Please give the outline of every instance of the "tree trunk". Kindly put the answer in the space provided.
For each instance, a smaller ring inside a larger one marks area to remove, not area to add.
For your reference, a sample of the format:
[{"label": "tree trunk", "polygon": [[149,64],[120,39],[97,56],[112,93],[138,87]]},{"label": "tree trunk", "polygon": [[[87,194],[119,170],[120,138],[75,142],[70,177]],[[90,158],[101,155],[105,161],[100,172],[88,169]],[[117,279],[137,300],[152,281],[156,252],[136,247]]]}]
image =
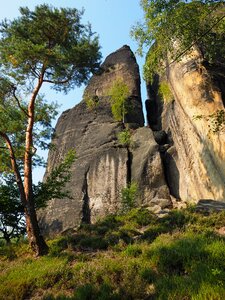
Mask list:
[{"label": "tree trunk", "polygon": [[30,102],[28,106],[28,121],[26,133],[25,151],[24,160],[24,190],[26,201],[25,211],[26,225],[27,233],[30,246],[37,256],[45,255],[48,251],[48,247],[44,240],[43,236],[41,235],[37,219],[34,200],[33,195],[32,167],[33,145],[33,129],[35,117],[35,101],[42,84],[44,78],[40,78],[37,85],[32,94]]},{"label": "tree trunk", "polygon": [[[36,214],[32,188],[32,174],[29,174],[31,168],[27,169],[29,170],[27,178],[30,178],[29,183],[25,186],[27,186],[29,192],[25,193],[25,190],[19,169],[17,165],[16,158],[14,152],[13,147],[7,135],[7,134],[0,132],[0,136],[4,139],[9,150],[12,168],[14,172],[16,179],[17,184],[19,189],[21,201],[24,207],[26,223],[26,227],[29,243],[33,251],[35,252],[36,256],[40,256],[48,253],[48,247],[40,233],[39,227]],[[28,161],[32,160],[30,156]],[[32,162],[31,165],[32,167]]]},{"label": "tree trunk", "polygon": [[43,236],[41,235],[37,219],[36,212],[33,205],[29,206],[31,201],[28,201],[29,209],[28,206],[25,210],[26,228],[29,244],[31,248],[34,252],[36,256],[40,256],[44,255],[48,253],[48,247],[44,240]]},{"label": "tree trunk", "polygon": [[35,117],[35,101],[39,91],[43,82],[43,75],[39,80],[37,85],[32,94],[27,113],[28,117],[28,121],[26,131],[25,149],[24,160],[24,182],[22,182],[22,178],[17,163],[13,147],[9,138],[5,133],[0,132],[0,136],[4,139],[9,150],[12,168],[16,177],[17,184],[19,189],[21,201],[24,207],[26,223],[26,227],[29,243],[36,256],[46,255],[48,251],[48,247],[43,238],[40,232],[35,208],[35,204],[33,196],[32,166],[33,134],[33,129]]}]

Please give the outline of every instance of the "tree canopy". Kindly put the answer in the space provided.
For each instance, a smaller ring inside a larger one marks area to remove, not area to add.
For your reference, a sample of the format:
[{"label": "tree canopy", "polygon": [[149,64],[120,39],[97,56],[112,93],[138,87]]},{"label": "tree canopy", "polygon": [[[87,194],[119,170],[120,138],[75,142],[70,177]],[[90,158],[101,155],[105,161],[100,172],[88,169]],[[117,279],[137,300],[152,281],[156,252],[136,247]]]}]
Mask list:
[{"label": "tree canopy", "polygon": [[0,172],[14,172],[25,214],[28,239],[32,248],[38,256],[47,252],[47,247],[40,233],[36,215],[32,174],[33,167],[42,162],[37,155],[37,147],[47,148],[52,132],[51,121],[56,115],[57,104],[53,103],[48,103],[40,92],[43,85],[47,83],[56,91],[62,91],[66,93],[75,87],[87,82],[91,73],[95,72],[98,68],[101,56],[98,38],[92,31],[90,25],[82,25],[81,20],[83,12],[76,9],[62,8],[55,8],[44,4],[36,7],[33,12],[26,7],[20,8],[21,16],[12,21],[4,20],[0,25]]},{"label": "tree canopy", "polygon": [[[147,46],[150,50],[147,55],[144,71],[145,78],[151,79],[154,72],[162,72],[165,67],[161,61],[168,57],[168,53],[170,53],[170,59],[169,63],[180,58],[180,57],[194,46],[197,46],[201,51],[204,58],[210,63],[215,63],[225,56],[225,47],[224,43],[225,37],[225,6],[223,1],[197,0],[190,1],[186,0],[142,0],[141,3],[144,13],[144,22],[139,24],[132,29],[132,34],[139,43],[139,52],[142,53],[143,45]],[[174,46],[179,44],[179,47]]]}]

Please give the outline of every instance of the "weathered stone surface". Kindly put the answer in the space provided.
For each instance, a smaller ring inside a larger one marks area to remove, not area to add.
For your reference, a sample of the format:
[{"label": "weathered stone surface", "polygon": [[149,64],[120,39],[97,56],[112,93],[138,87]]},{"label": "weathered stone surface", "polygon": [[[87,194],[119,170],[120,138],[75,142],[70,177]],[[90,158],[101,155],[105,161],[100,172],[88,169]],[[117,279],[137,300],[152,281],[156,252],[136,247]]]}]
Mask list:
[{"label": "weathered stone surface", "polygon": [[94,222],[101,217],[108,215],[108,214],[117,212],[121,208],[120,197],[120,193],[122,188],[126,187],[127,183],[127,164],[128,156],[127,149],[123,148],[112,148],[103,153],[92,162],[91,161],[90,167],[87,178],[88,188],[89,207],[90,215],[90,222]]},{"label": "weathered stone surface", "polygon": [[[193,201],[197,202],[200,199],[209,199],[225,201],[225,131],[214,134],[210,129],[210,119],[203,117],[214,113],[218,110],[224,109],[225,97],[224,86],[218,82],[224,81],[225,73],[223,69],[223,77],[219,75],[222,71],[216,73],[216,67],[212,72],[204,67],[202,58],[200,54],[197,50],[193,50],[191,54],[182,58],[182,60],[171,65],[168,69],[167,75],[171,86],[175,101],[164,105],[161,121],[162,127],[160,128],[171,134],[172,139],[171,144],[174,143],[173,147],[165,153],[164,160],[167,179],[170,189],[172,195],[185,201]],[[198,115],[202,115],[203,119],[194,119]]]},{"label": "weathered stone surface", "polygon": [[220,201],[218,201],[207,199],[203,199],[198,201],[196,208],[197,211],[214,212],[225,211],[225,203]]},{"label": "weathered stone surface", "polygon": [[101,99],[109,96],[107,93],[112,86],[113,82],[117,79],[122,79],[129,88],[130,92],[129,102],[132,109],[125,117],[125,122],[131,124],[135,127],[144,126],[144,119],[143,115],[141,98],[140,87],[140,81],[139,68],[136,62],[136,59],[133,53],[127,45],[126,45],[121,48],[108,56],[102,65],[99,74],[92,77],[85,91],[85,97],[97,97]]},{"label": "weathered stone surface", "polygon": [[[108,56],[102,66],[100,73],[93,76],[84,93],[84,100],[72,109],[67,111],[62,114],[57,123],[55,131],[56,137],[53,142],[56,146],[54,151],[50,151],[48,159],[48,163],[46,175],[62,160],[69,149],[76,148],[77,159],[72,168],[72,177],[68,187],[71,192],[72,199],[55,199],[49,202],[48,207],[43,211],[39,213],[39,222],[45,234],[53,234],[73,228],[80,224],[81,221],[89,222],[93,222],[100,217],[116,211],[120,205],[120,194],[122,187],[125,187],[127,183],[128,155],[127,149],[122,147],[118,144],[117,135],[123,128],[122,124],[114,121],[111,112],[108,92],[115,79],[122,78],[129,88],[130,93],[129,100],[132,104],[134,109],[127,117],[126,122],[131,122],[133,128],[143,126],[144,121],[141,102],[139,69],[134,55],[128,46],[125,46],[114,53]],[[86,97],[98,97],[98,105],[92,110],[88,108],[85,101]]]},{"label": "weathered stone surface", "polygon": [[170,197],[169,190],[166,184],[163,171],[162,163],[158,149],[159,147],[156,143],[154,139],[153,133],[150,128],[145,127],[137,129],[132,138],[133,146],[131,151],[132,155],[131,173],[131,177],[133,181],[138,183],[139,189],[140,190],[139,201],[140,205],[144,205],[149,206],[157,205],[163,208],[171,206],[171,202]]}]

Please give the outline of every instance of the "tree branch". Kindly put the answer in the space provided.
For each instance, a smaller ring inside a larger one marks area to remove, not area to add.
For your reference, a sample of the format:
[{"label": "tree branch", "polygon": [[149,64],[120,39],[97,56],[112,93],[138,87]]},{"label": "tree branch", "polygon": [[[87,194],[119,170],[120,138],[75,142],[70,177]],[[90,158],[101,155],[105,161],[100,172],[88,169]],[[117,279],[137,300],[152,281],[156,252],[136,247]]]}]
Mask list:
[{"label": "tree branch", "polygon": [[2,137],[5,142],[8,149],[10,153],[10,157],[12,169],[15,175],[17,184],[20,192],[21,198],[22,203],[25,208],[26,206],[26,199],[24,191],[24,188],[21,175],[17,163],[13,147],[11,142],[7,134],[3,132],[0,131],[0,137]]},{"label": "tree branch", "polygon": [[193,42],[185,49],[180,53],[176,56],[176,58],[165,67],[165,69],[167,68],[175,62],[188,51],[198,42],[205,36],[220,22],[225,18],[225,15],[222,16],[222,17],[217,20],[217,22],[216,22],[205,32]]},{"label": "tree branch", "polygon": [[17,103],[17,104],[21,111],[23,111],[26,116],[28,116],[28,112],[23,108],[17,96],[16,95],[16,87],[15,86],[11,87],[13,88],[13,95]]},{"label": "tree branch", "polygon": [[61,81],[55,81],[44,79],[43,82],[45,82],[55,84],[63,84],[68,83],[70,79],[68,77],[68,79]]}]

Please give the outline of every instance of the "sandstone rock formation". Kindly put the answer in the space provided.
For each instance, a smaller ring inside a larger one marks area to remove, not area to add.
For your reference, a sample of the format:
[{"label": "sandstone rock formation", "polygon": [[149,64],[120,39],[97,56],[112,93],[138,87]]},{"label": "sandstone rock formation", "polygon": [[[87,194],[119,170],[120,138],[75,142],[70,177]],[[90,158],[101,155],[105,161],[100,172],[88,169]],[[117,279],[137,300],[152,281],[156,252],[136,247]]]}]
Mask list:
[{"label": "sandstone rock formation", "polygon": [[[168,134],[167,145],[161,148],[164,159],[164,167],[168,184],[172,195],[185,201],[192,201],[196,202],[201,199],[210,199],[214,200],[225,201],[225,131],[214,133],[210,130],[212,119],[206,117],[218,111],[224,109],[225,97],[224,80],[225,74],[224,70],[220,71],[223,76],[214,68],[214,73],[205,67],[200,52],[195,49],[192,53],[183,57],[181,61],[174,63],[168,67],[167,76],[174,99],[172,102],[164,104],[162,109],[162,103],[157,94],[158,77],[153,85],[149,85],[149,91],[150,99],[148,103],[149,108],[148,113],[150,121],[149,123],[153,130],[165,130]],[[155,108],[156,113],[151,124],[151,115]],[[199,115],[203,116],[199,119],[194,117]]]},{"label": "sandstone rock formation", "polygon": [[[82,222],[94,222],[100,217],[117,211],[121,206],[121,190],[133,180],[138,183],[140,196],[138,200],[140,205],[145,205],[157,210],[171,205],[169,191],[166,185],[157,144],[150,129],[143,127],[144,121],[140,91],[140,80],[139,69],[134,55],[128,46],[124,46],[107,57],[101,68],[100,72],[92,77],[84,93],[84,99],[78,105],[62,114],[56,126],[56,137],[53,142],[56,146],[54,151],[50,151],[46,175],[61,161],[69,149],[75,148],[77,153],[77,159],[72,168],[72,177],[67,189],[71,190],[72,199],[55,199],[49,202],[48,207],[39,214],[39,222],[44,234],[55,234],[76,227]],[[119,144],[117,134],[124,129],[123,123],[115,122],[112,116],[108,92],[113,83],[118,78],[122,78],[130,90],[129,100],[133,109],[126,116],[126,123],[134,130],[133,141],[134,146],[129,149]],[[87,99],[95,101],[97,105],[91,109],[87,106]]]}]

